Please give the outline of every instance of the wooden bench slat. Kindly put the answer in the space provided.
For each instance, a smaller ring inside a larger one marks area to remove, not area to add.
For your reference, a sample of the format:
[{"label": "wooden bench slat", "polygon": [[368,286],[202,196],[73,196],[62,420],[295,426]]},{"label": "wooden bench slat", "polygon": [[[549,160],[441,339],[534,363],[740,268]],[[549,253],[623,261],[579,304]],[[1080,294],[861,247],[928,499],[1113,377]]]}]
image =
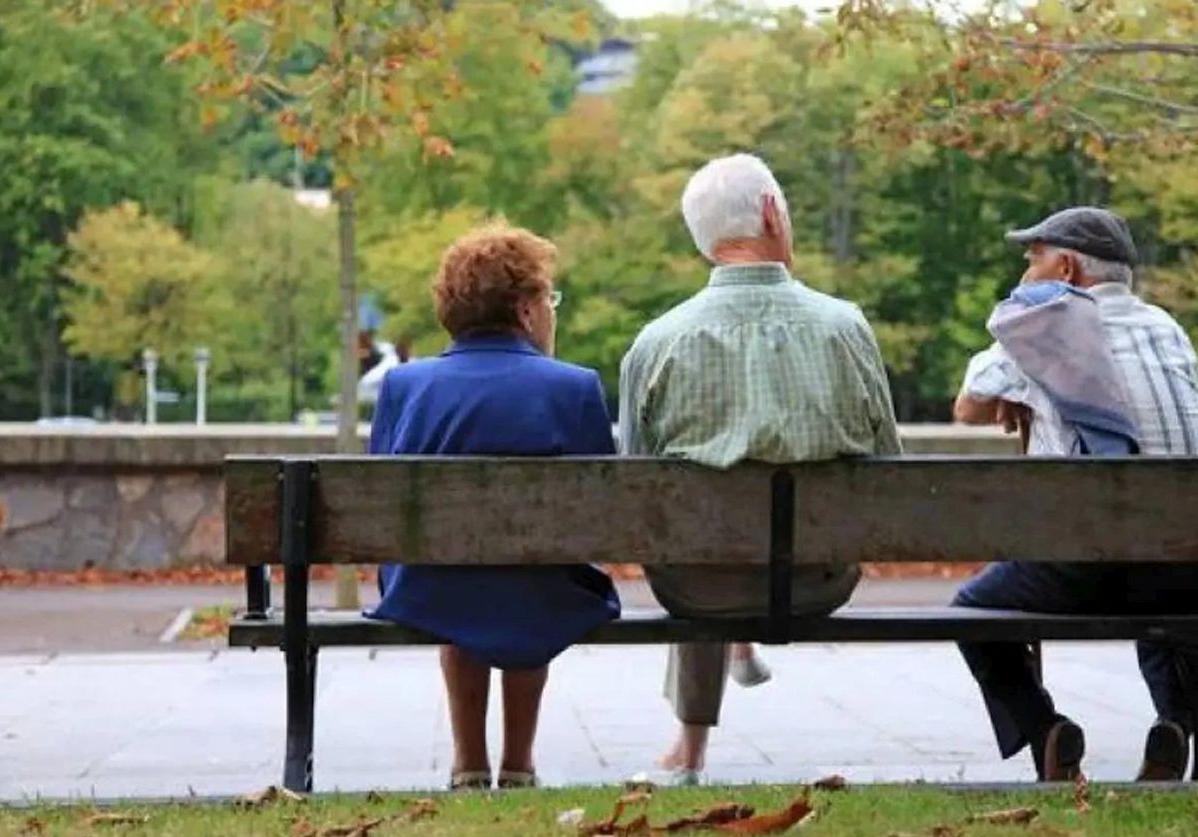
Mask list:
[{"label": "wooden bench slat", "polygon": [[[771,467],[751,463],[722,472],[675,460],[616,458],[315,457],[317,477],[312,491],[312,562],[484,564],[522,563],[765,564],[768,554]],[[984,561],[1005,558],[1046,561],[1091,560],[1198,561],[1198,528],[1194,521],[1198,458],[1140,457],[1114,459],[932,457],[845,460],[789,466],[796,480],[796,562]],[[279,458],[231,458],[226,466],[229,563],[247,565],[279,562]]]},{"label": "wooden bench slat", "polygon": [[[1198,616],[1070,616],[946,607],[892,608],[852,608],[845,608],[828,617],[793,619],[790,628],[792,642],[849,642],[954,641],[1115,640],[1158,639],[1168,636],[1198,638]],[[585,638],[582,644],[656,644],[690,641],[762,641],[767,638],[765,619],[717,620],[687,620],[670,618],[660,611],[632,611],[623,618],[600,628]],[[316,611],[309,614],[309,638],[315,646],[439,645],[440,640],[423,632],[348,612]],[[282,642],[283,622],[281,614],[273,614],[266,620],[235,619],[230,627],[230,645],[236,647],[273,647]]]}]

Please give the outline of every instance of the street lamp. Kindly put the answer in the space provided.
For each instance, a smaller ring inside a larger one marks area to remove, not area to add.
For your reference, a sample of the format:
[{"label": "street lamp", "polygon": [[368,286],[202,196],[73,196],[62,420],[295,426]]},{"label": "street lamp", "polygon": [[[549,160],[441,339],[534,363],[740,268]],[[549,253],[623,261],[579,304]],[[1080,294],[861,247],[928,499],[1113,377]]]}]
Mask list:
[{"label": "street lamp", "polygon": [[207,372],[211,357],[211,351],[206,347],[199,347],[195,349],[194,357],[197,373],[196,425],[202,425],[206,424],[206,386]]},{"label": "street lamp", "polygon": [[143,361],[146,378],[146,423],[155,424],[157,420],[157,413],[156,409],[157,399],[156,376],[158,361],[158,353],[152,349],[148,348],[143,351]]}]

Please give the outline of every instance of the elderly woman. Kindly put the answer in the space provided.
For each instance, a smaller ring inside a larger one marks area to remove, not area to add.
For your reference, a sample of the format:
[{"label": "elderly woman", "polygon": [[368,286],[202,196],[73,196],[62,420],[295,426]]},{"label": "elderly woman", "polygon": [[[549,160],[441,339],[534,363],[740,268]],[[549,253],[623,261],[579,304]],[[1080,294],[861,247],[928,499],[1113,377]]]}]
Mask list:
[{"label": "elderly woman", "polygon": [[[373,421],[370,453],[386,454],[547,456],[614,453],[611,425],[597,373],[552,359],[559,292],[553,289],[554,245],[526,231],[498,225],[474,231],[452,245],[444,255],[433,289],[437,317],[454,341],[439,357],[395,367],[384,377]],[[486,739],[486,715],[491,667],[503,670],[504,742],[497,785],[504,788],[536,784],[532,749],[549,660],[594,627],[619,615],[619,603],[609,578],[593,567],[437,567],[390,565],[380,569],[381,604],[369,615],[422,629],[442,638],[441,662],[448,698],[455,748],[450,788],[487,788],[492,782]]]}]

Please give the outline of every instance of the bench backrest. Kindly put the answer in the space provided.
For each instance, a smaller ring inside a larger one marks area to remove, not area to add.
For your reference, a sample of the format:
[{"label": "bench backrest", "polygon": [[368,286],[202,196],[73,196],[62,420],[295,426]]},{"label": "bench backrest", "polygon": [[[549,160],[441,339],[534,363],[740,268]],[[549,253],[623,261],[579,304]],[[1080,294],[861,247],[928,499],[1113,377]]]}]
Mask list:
[{"label": "bench backrest", "polygon": [[250,566],[280,562],[282,524],[289,504],[302,529],[307,563],[509,564],[514,563],[766,564],[782,542],[798,563],[1025,560],[1198,561],[1198,458],[1152,457],[1093,459],[946,457],[863,458],[782,466],[748,463],[722,472],[675,460],[605,457],[595,458],[233,457],[226,461],[227,554],[229,563]]}]

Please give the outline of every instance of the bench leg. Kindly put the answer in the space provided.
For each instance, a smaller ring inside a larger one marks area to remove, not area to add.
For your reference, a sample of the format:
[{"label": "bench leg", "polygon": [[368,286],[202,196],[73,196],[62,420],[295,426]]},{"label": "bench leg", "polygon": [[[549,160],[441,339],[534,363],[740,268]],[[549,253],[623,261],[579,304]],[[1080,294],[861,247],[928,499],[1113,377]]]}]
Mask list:
[{"label": "bench leg", "polygon": [[310,646],[287,652],[287,717],[286,750],[283,785],[286,789],[299,793],[310,793],[313,787],[314,706],[315,697],[318,647]]}]

